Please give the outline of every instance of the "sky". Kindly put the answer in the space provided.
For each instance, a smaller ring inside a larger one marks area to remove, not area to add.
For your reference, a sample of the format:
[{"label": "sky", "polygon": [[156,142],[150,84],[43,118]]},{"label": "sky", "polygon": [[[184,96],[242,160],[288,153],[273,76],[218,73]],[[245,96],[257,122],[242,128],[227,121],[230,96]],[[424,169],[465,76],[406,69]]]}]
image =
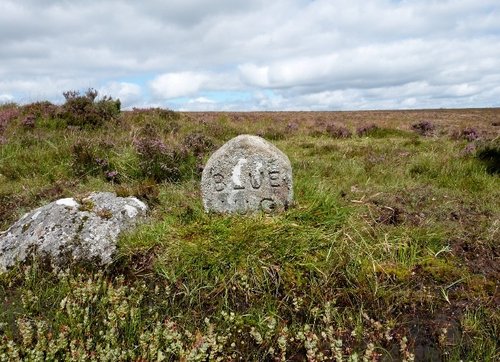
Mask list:
[{"label": "sky", "polygon": [[62,104],[64,91],[96,88],[101,96],[108,95],[121,100],[123,109],[155,107],[196,111],[348,110],[495,107],[500,107],[500,0],[141,0],[106,1],[102,0],[0,0],[0,103],[15,102],[21,104],[44,100]]}]

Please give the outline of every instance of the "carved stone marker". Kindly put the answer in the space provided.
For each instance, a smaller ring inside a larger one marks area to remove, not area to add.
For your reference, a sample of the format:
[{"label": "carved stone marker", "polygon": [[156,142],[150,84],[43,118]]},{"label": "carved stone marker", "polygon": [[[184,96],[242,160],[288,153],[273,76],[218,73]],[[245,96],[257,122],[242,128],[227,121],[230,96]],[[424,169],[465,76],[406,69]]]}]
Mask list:
[{"label": "carved stone marker", "polygon": [[210,157],[203,171],[201,183],[201,189],[205,210],[222,213],[234,213],[245,214],[261,210],[266,213],[272,213],[287,209],[291,204],[293,199],[292,176],[292,170],[290,162],[287,156],[272,144],[260,137],[249,135],[240,135],[227,142]]}]

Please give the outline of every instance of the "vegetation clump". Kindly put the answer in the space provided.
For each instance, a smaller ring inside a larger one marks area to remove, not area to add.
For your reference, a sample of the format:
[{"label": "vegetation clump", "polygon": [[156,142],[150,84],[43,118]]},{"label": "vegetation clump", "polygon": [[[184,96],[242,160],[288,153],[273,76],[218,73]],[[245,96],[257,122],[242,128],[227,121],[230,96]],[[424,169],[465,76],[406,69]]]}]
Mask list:
[{"label": "vegetation clump", "polygon": [[35,126],[35,122],[36,118],[34,115],[30,114],[25,117],[24,118],[21,123],[24,128],[27,129],[33,129]]},{"label": "vegetation clump", "polygon": [[0,107],[0,144],[5,143],[6,139],[4,135],[7,128],[12,122],[20,116],[20,112],[18,107],[14,104],[8,104]]},{"label": "vegetation clump", "polygon": [[76,175],[80,177],[88,175],[95,175],[99,172],[100,167],[104,165],[100,160],[95,153],[94,147],[91,142],[87,140],[79,141],[72,145],[71,149],[72,159],[72,167]]},{"label": "vegetation clump", "polygon": [[104,153],[101,148],[94,144],[89,139],[83,139],[75,142],[71,148],[71,154],[72,158],[71,163],[71,168],[76,176],[85,178],[91,176],[97,176],[102,175],[107,181],[114,182],[119,182],[119,173],[113,167],[105,156],[100,155]]},{"label": "vegetation clump", "polygon": [[348,128],[341,126],[339,126],[334,124],[330,124],[326,126],[326,131],[329,136],[333,138],[347,138],[351,137],[352,133]]},{"label": "vegetation clump", "polygon": [[214,144],[213,140],[202,133],[198,132],[194,132],[186,135],[182,142],[183,147],[189,150],[194,156],[198,157],[202,157],[206,155],[214,149]]},{"label": "vegetation clump", "polygon": [[176,143],[166,143],[159,137],[142,137],[134,144],[140,159],[140,167],[144,177],[153,179],[158,182],[166,181],[171,182],[178,182],[182,177],[182,171],[184,163],[186,163],[189,156],[185,149]]},{"label": "vegetation clump", "polygon": [[33,116],[36,120],[45,119],[49,119],[57,117],[59,111],[59,107],[47,101],[40,101],[38,102],[30,103],[23,106],[22,109],[23,114]]},{"label": "vegetation clump", "polygon": [[105,96],[101,99],[97,101],[98,92],[93,89],[89,89],[82,95],[77,91],[67,91],[63,93],[66,102],[62,105],[58,116],[71,126],[96,128],[116,118],[120,114],[121,100],[114,100],[109,96]]},{"label": "vegetation clump", "polygon": [[358,127],[356,130],[356,134],[359,136],[357,137],[364,137],[369,136],[372,134],[373,134],[379,130],[379,127],[373,123],[369,124]]},{"label": "vegetation clump", "polygon": [[469,142],[471,142],[479,139],[480,137],[479,131],[476,128],[472,127],[467,127],[463,129],[458,131],[456,129],[452,134],[452,138],[458,140],[466,140]]},{"label": "vegetation clump", "polygon": [[417,133],[420,135],[425,136],[432,136],[436,128],[434,124],[429,121],[420,121],[420,122],[412,124],[411,128]]},{"label": "vegetation clump", "polygon": [[290,134],[293,133],[297,132],[299,130],[299,126],[298,123],[294,122],[288,122],[286,126],[286,132]]}]

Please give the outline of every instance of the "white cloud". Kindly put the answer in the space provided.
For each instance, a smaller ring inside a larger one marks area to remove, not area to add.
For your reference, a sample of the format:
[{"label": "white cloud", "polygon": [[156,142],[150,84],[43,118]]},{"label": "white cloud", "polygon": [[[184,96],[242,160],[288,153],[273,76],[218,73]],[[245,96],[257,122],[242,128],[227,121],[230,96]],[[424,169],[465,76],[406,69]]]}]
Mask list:
[{"label": "white cloud", "polygon": [[258,66],[254,64],[243,64],[237,67],[239,68],[241,79],[245,82],[251,85],[262,87],[270,87],[269,72],[269,66]]},{"label": "white cloud", "polygon": [[164,99],[168,99],[193,95],[200,91],[204,83],[207,82],[208,78],[206,74],[191,72],[180,72],[176,73],[168,73],[160,75],[150,82],[150,86],[153,93],[157,98]]},{"label": "white cloud", "polygon": [[[27,102],[39,99],[60,100],[63,91],[93,87],[122,101],[125,107],[153,104],[168,106],[172,99],[189,98],[178,108],[190,105],[210,109],[346,109],[388,107],[437,107],[499,105],[498,90],[500,86],[500,5],[497,0],[424,0],[404,1],[382,0],[277,0],[270,2],[259,0],[183,0],[138,2],[129,0],[116,2],[45,0],[2,0],[0,4],[0,95],[11,95],[16,102]],[[212,90],[228,95],[232,92],[250,92],[256,95],[244,100],[229,96],[212,103],[202,101]]]},{"label": "white cloud", "polygon": [[3,103],[8,103],[13,101],[14,99],[14,97],[12,95],[8,94],[0,94],[0,104]]},{"label": "white cloud", "polygon": [[217,110],[221,108],[221,106],[217,104],[217,102],[209,98],[205,97],[199,97],[195,98],[192,98],[178,107],[180,111],[213,111]]},{"label": "white cloud", "polygon": [[90,78],[86,79],[76,78],[61,78],[46,76],[37,76],[39,77],[15,79],[0,79],[0,92],[4,92],[13,95],[16,102],[21,103],[27,103],[39,100],[47,100],[58,103],[63,100],[62,92],[70,90],[87,89],[93,86],[94,80]]},{"label": "white cloud", "polygon": [[241,85],[238,79],[230,73],[202,72],[193,72],[183,72],[165,73],[154,78],[149,84],[149,86],[154,96],[158,99],[168,99],[191,96],[203,91],[222,90],[237,90]]},{"label": "white cloud", "polygon": [[197,97],[199,98],[191,99],[188,102],[188,104],[212,104],[217,103],[213,100],[205,97]]},{"label": "white cloud", "polygon": [[134,105],[141,100],[142,90],[140,86],[134,83],[126,82],[111,82],[98,89],[99,95],[104,96],[111,96],[116,99],[120,99],[122,109],[130,108]]}]

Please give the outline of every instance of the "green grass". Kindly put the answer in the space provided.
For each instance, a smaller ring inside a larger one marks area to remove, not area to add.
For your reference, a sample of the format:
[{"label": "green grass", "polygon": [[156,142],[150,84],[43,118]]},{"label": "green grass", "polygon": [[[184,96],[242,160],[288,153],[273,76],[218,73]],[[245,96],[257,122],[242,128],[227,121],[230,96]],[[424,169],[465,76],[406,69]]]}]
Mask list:
[{"label": "green grass", "polygon": [[[0,276],[0,360],[90,360],[275,360],[427,360],[494,360],[499,358],[498,267],[497,263],[500,215],[500,179],[481,158],[463,154],[464,143],[445,136],[421,137],[409,131],[408,118],[395,119],[365,136],[334,139],[314,129],[306,116],[290,114],[285,122],[273,119],[274,114],[234,116],[230,114],[204,119],[208,114],[174,114],[159,110],[123,112],[118,123],[111,122],[98,129],[65,128],[55,119],[38,119],[34,129],[25,130],[15,121],[3,132],[8,141],[0,147],[0,226],[2,231],[28,210],[59,198],[105,189],[139,197],[152,207],[148,222],[120,238],[114,263],[102,271],[85,264],[73,265],[62,271],[54,271],[39,260],[31,260]],[[205,163],[213,149],[203,149],[199,156],[181,140],[196,131],[217,147],[238,133],[263,134],[288,155],[293,165],[295,205],[282,214],[271,217],[259,214],[248,217],[206,214],[202,208],[197,163]],[[185,147],[178,182],[151,178],[136,145],[147,134],[156,136],[171,147]],[[118,179],[106,178],[109,170],[118,171]],[[77,142],[86,145],[83,151],[74,151]],[[359,114],[360,125],[368,114]],[[107,160],[104,167],[95,158]],[[292,130],[287,122],[298,123]]]}]

